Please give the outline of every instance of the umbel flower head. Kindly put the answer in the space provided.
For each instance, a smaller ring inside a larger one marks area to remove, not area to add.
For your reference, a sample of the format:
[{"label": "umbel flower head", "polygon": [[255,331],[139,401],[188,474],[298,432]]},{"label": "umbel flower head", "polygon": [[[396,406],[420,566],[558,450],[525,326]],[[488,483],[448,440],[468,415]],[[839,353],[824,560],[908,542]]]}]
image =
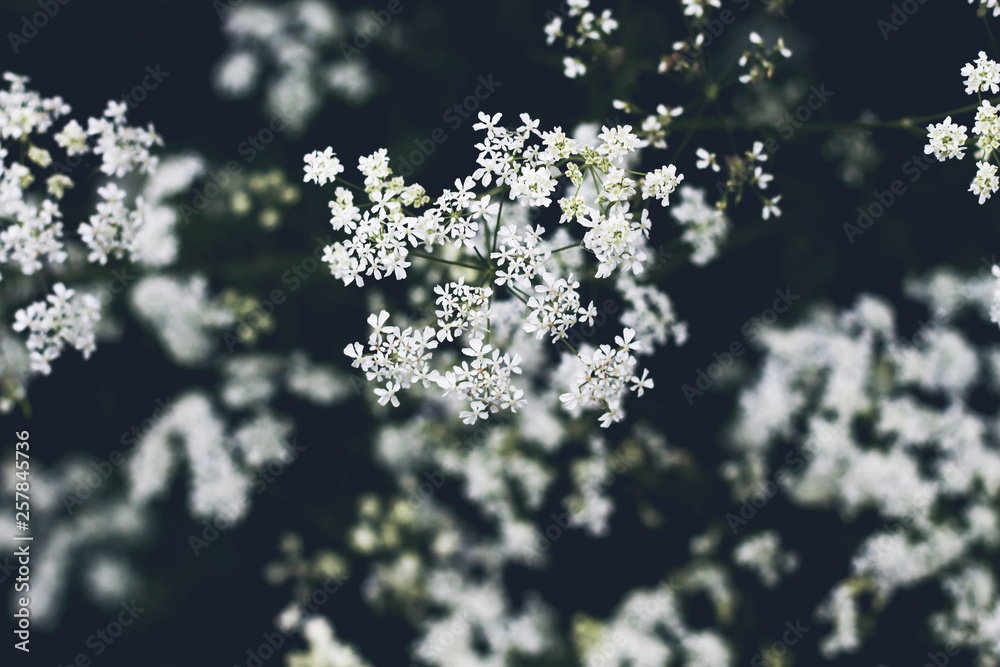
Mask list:
[{"label": "umbel flower head", "polygon": [[[987,99],[981,99],[984,93],[997,94],[1000,90],[1000,64],[988,58],[984,51],[980,51],[977,59],[971,63],[966,63],[960,72],[965,79],[965,90],[967,94],[980,96],[981,101],[977,110],[972,133],[977,136],[977,149],[975,153],[977,172],[968,190],[978,197],[981,205],[1000,188],[997,176],[996,152],[1000,144],[1000,120],[997,107]],[[966,126],[951,122],[953,118],[949,116],[941,123],[927,125],[928,142],[924,149],[926,154],[933,154],[940,162],[951,158],[963,159],[968,138]],[[996,7],[996,0],[991,0],[992,6]]]},{"label": "umbel flower head", "polygon": [[[86,259],[105,265],[109,258],[137,260],[151,243],[140,243],[139,236],[149,212],[144,196],[130,197],[119,180],[134,174],[154,176],[160,162],[152,150],[163,143],[151,125],[144,129],[126,123],[127,104],[110,100],[101,118],[87,118],[86,129],[75,119],[66,120],[72,109],[59,97],[46,98],[28,87],[29,78],[8,72],[3,77],[8,89],[0,91],[0,141],[4,144],[21,143],[21,150],[11,152],[0,146],[0,255],[0,263],[30,276],[65,264],[69,256],[64,231],[63,195],[76,184],[63,163],[88,155],[100,156],[99,172],[104,175],[96,189],[99,200],[94,214],[77,228],[78,237],[90,251]],[[28,332],[27,346],[33,372],[47,374],[67,344],[81,351],[86,359],[95,349],[95,331],[100,320],[100,303],[95,296],[73,289],[59,281],[48,296],[16,311],[13,330]],[[30,291],[17,297],[26,301],[35,295]],[[66,270],[59,277],[66,281]]]},{"label": "umbel flower head", "polygon": [[[437,388],[463,402],[462,420],[470,424],[500,411],[518,411],[527,401],[516,381],[524,355],[541,360],[549,351],[507,350],[515,328],[532,335],[537,346],[547,339],[577,360],[571,391],[562,391],[563,407],[574,415],[585,409],[601,410],[603,427],[624,418],[623,396],[653,388],[648,372],[639,370],[633,352],[663,343],[675,325],[668,298],[653,287],[623,281],[614,285],[636,309],[626,312],[631,321],[613,347],[582,345],[580,327],[592,327],[599,313],[594,303],[584,301],[580,283],[622,275],[642,278],[652,251],[648,239],[657,220],[651,210],[664,208],[684,177],[673,164],[644,172],[632,169],[648,141],[628,124],[595,128],[589,138],[569,136],[559,128],[539,130],[539,121],[523,113],[518,128],[502,127],[500,114],[481,113],[473,129],[481,134],[475,168],[432,201],[425,188],[393,173],[385,148],[358,159],[364,186],[353,186],[339,176],[344,169],[331,147],[305,155],[304,181],[320,184],[339,183],[330,202],[332,227],[349,235],[324,249],[333,274],[347,284],[363,285],[366,279],[433,277],[433,288],[414,287],[410,298],[419,309],[426,293],[435,294],[434,308],[421,323],[390,325],[390,311],[381,308],[368,319],[372,330],[366,346],[355,342],[344,351],[372,384],[380,405],[399,406],[401,390]],[[539,216],[555,202],[559,211],[548,228]],[[650,331],[651,341],[639,341],[635,330]],[[457,351],[439,351],[444,343],[460,343]]]}]

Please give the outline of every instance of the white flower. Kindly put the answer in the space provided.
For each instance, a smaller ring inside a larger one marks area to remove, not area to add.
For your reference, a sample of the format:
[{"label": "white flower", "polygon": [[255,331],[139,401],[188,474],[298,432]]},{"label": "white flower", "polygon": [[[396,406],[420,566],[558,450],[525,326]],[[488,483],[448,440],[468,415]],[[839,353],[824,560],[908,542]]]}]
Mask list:
[{"label": "white flower", "polygon": [[1000,119],[998,119],[998,108],[992,105],[989,100],[984,100],[977,111],[975,124],[972,131],[979,136],[978,142],[979,150],[976,156],[984,158],[1000,146]]},{"label": "white flower", "polygon": [[100,318],[100,302],[95,296],[87,294],[76,295],[75,291],[67,288],[61,283],[57,283],[45,301],[36,302],[15,313],[14,331],[29,331],[27,346],[30,352],[32,370],[47,375],[51,372],[50,362],[61,356],[64,346],[68,344],[81,352],[86,360],[96,350],[95,330]]},{"label": "white flower", "polygon": [[151,328],[174,362],[187,365],[204,361],[212,352],[221,338],[214,331],[232,325],[235,318],[232,311],[223,306],[220,300],[212,299],[208,293],[208,282],[204,277],[196,275],[184,280],[162,275],[150,275],[139,280],[130,295],[131,304],[140,320]]},{"label": "white flower", "polygon": [[633,329],[625,328],[622,335],[615,338],[617,350],[605,344],[594,350],[587,347],[580,350],[578,358],[582,365],[573,384],[574,390],[560,395],[560,400],[568,411],[575,415],[582,409],[600,408],[604,410],[599,421],[605,428],[625,417],[621,405],[624,395],[629,389],[639,392],[653,385],[646,372],[640,377],[635,376],[633,370],[637,362],[631,353],[641,348]]},{"label": "white flower", "polygon": [[400,388],[400,384],[396,382],[386,385],[386,388],[375,388],[374,393],[379,397],[378,401],[379,405],[385,405],[391,401],[393,407],[399,407],[399,401],[396,395]]},{"label": "white flower", "polygon": [[989,91],[993,94],[997,94],[1000,89],[1000,64],[988,59],[984,51],[980,51],[978,59],[973,63],[966,63],[959,73],[967,78],[965,82],[967,94],[971,94]]},{"label": "white flower", "polygon": [[570,329],[583,319],[592,324],[596,309],[592,301],[586,309],[582,307],[578,291],[579,285],[571,272],[566,280],[548,272],[542,272],[544,284],[535,286],[535,295],[529,298],[527,304],[529,311],[527,320],[523,328],[526,333],[535,333],[538,339],[542,339],[546,333],[550,334],[553,341],[566,338]]},{"label": "white flower", "polygon": [[620,264],[624,270],[631,270],[638,275],[642,270],[642,263],[647,257],[644,247],[644,221],[648,220],[648,210],[643,209],[641,221],[636,221],[632,212],[620,204],[614,204],[606,216],[597,211],[592,211],[590,216],[580,219],[580,224],[589,228],[584,237],[583,246],[595,255],[600,262],[596,275],[599,278],[608,277]]},{"label": "white flower", "polygon": [[149,152],[154,145],[163,145],[163,140],[155,131],[151,125],[146,129],[125,125],[126,104],[109,101],[103,118],[98,119],[92,118],[88,119],[87,134],[98,138],[92,153],[103,156],[101,171],[110,176],[120,178],[133,171],[137,170],[143,173],[150,173],[155,170],[159,160]]},{"label": "white flower", "polygon": [[87,134],[77,121],[71,120],[64,128],[53,137],[60,148],[66,148],[66,155],[80,155],[87,152],[88,148],[87,143]]},{"label": "white flower", "polygon": [[997,175],[997,166],[989,163],[981,161],[977,163],[977,173],[969,188],[970,191],[979,196],[979,203],[982,204],[1000,187],[1000,180]]},{"label": "white flower", "polygon": [[684,14],[699,19],[707,15],[710,7],[721,8],[721,0],[681,0],[684,7]]},{"label": "white flower", "polygon": [[435,311],[438,326],[437,337],[439,341],[450,340],[468,331],[472,337],[481,337],[486,334],[491,312],[489,307],[493,292],[492,288],[471,286],[464,283],[464,277],[457,282],[434,286],[434,292],[439,295],[435,302],[439,309]]},{"label": "white flower", "polygon": [[934,154],[940,162],[949,158],[956,157],[961,160],[964,156],[965,144],[967,137],[965,126],[953,124],[949,115],[943,123],[927,125],[928,137],[928,143],[924,148],[925,154]]},{"label": "white flower", "polygon": [[478,338],[469,340],[469,347],[462,349],[462,353],[473,360],[471,364],[465,360],[437,378],[437,382],[447,395],[453,393],[469,401],[470,411],[462,412],[464,422],[473,423],[479,419],[486,419],[490,414],[505,410],[515,411],[524,404],[523,391],[510,383],[512,375],[521,373],[520,356],[507,354],[500,356],[500,351]]},{"label": "white flower", "polygon": [[7,72],[3,77],[10,85],[8,91],[0,91],[0,138],[6,139],[10,138],[17,139],[25,138],[34,133],[46,133],[55,120],[69,113],[71,108],[59,97],[44,98],[35,91],[28,90],[26,85],[30,78]]},{"label": "white flower", "polygon": [[708,203],[703,189],[683,185],[679,190],[680,202],[671,207],[670,212],[672,217],[686,229],[681,239],[692,245],[694,250],[691,261],[700,266],[705,264],[717,255],[719,245],[727,236],[730,224],[726,216],[716,207]]},{"label": "white flower", "polygon": [[551,46],[557,38],[563,35],[562,28],[563,20],[558,16],[553,16],[550,22],[545,26],[544,31],[546,35],[546,43]]},{"label": "white flower", "polygon": [[312,181],[321,186],[329,182],[335,181],[337,175],[343,172],[344,168],[333,151],[332,147],[327,147],[323,152],[315,151],[305,156],[304,160],[306,164],[304,168],[305,174],[303,181],[308,182]]},{"label": "white flower", "polygon": [[677,174],[675,165],[669,165],[648,173],[646,176],[643,188],[643,199],[647,199],[651,196],[661,201],[661,206],[667,206],[669,203],[669,195],[673,193],[679,184],[684,178],[684,174]]},{"label": "white flower", "polygon": [[586,67],[578,58],[567,56],[563,59],[564,73],[567,78],[576,78],[585,74],[587,70]]},{"label": "white flower", "polygon": [[79,232],[82,239],[91,251],[88,260],[106,264],[109,255],[120,259],[127,253],[132,253],[135,249],[135,240],[144,220],[146,207],[142,197],[137,198],[135,210],[130,210],[124,205],[125,192],[114,183],[110,183],[98,189],[98,194],[105,200],[97,205],[97,213],[91,216],[88,222],[80,225]]},{"label": "white flower", "polygon": [[696,155],[698,159],[696,163],[696,169],[703,169],[710,168],[715,172],[719,172],[721,168],[716,159],[716,154],[708,152],[705,148],[698,148],[696,151]]},{"label": "white flower", "polygon": [[364,372],[368,381],[384,385],[375,391],[382,406],[391,401],[393,406],[398,406],[397,392],[418,383],[426,387],[437,380],[438,374],[429,367],[433,351],[438,345],[433,327],[426,327],[422,330],[415,330],[411,327],[402,330],[394,326],[386,326],[389,316],[387,311],[382,310],[377,314],[370,314],[368,322],[372,328],[366,353],[360,343],[349,344],[344,353],[352,359],[352,367],[359,368]]},{"label": "white flower", "polygon": [[631,124],[609,128],[602,125],[602,131],[597,137],[604,142],[598,149],[601,154],[606,155],[613,161],[619,162],[628,154],[633,152],[639,144],[639,137],[633,133]]},{"label": "white flower", "polygon": [[778,195],[771,198],[764,198],[764,206],[762,212],[762,219],[766,220],[773,215],[775,217],[780,217],[782,213],[781,209],[776,205],[781,201],[782,195]]}]

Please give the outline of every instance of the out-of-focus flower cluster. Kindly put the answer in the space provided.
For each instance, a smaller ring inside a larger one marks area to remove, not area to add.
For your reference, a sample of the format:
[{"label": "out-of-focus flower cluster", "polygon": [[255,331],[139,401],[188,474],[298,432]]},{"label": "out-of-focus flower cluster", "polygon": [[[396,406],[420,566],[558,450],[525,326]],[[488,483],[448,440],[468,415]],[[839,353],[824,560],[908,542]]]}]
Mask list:
[{"label": "out-of-focus flower cluster", "polygon": [[[360,35],[364,38],[362,48],[371,41],[371,31],[365,32],[374,19],[359,13],[357,18],[346,16],[330,4],[317,0],[297,0],[290,3],[274,6],[258,2],[243,2],[227,8],[223,15],[222,31],[229,41],[228,49],[215,68],[214,85],[221,95],[234,98],[249,98],[264,79],[264,107],[285,122],[296,132],[304,130],[321,107],[324,96],[331,94],[352,104],[363,104],[374,94],[374,78],[358,47]],[[382,26],[375,25],[375,35],[382,31]]]},{"label": "out-of-focus flower cluster", "polygon": [[550,21],[545,25],[546,43],[551,45],[561,38],[565,49],[571,53],[563,58],[564,75],[573,79],[587,73],[587,66],[582,58],[589,56],[594,59],[606,56],[609,50],[604,39],[618,28],[618,21],[614,19],[610,9],[604,9],[599,15],[589,9],[591,0],[566,0],[566,15],[561,15],[548,12],[547,17]]},{"label": "out-of-focus flower cluster", "polygon": [[[993,281],[987,274],[970,280],[943,271],[905,286],[909,296],[925,305],[931,317],[910,337],[900,333],[892,306],[878,297],[864,295],[845,313],[820,308],[797,328],[767,331],[759,340],[766,355],[757,382],[742,393],[731,439],[737,455],[722,469],[738,502],[768,485],[779,484],[786,497],[805,510],[837,510],[847,521],[864,511],[875,511],[881,524],[860,543],[849,565],[849,573],[817,608],[817,614],[833,627],[819,645],[827,659],[859,650],[875,617],[899,592],[936,581],[950,604],[928,620],[938,640],[972,652],[982,665],[995,665],[1000,638],[1000,604],[993,579],[987,572],[1000,546],[1000,458],[996,438],[996,415],[972,406],[972,392],[984,390],[995,395],[1000,383],[997,346],[978,348],[959,325],[971,315],[987,320],[993,303]],[[730,526],[739,531],[749,521],[730,514]],[[861,603],[866,595],[874,596],[874,605]],[[747,546],[737,560],[750,556]]]}]

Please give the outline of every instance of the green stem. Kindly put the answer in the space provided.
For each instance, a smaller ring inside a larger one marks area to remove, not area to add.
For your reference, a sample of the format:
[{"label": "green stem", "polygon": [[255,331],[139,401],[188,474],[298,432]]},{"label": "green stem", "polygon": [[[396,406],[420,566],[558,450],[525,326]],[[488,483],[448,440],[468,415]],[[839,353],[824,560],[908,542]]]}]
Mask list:
[{"label": "green stem", "polygon": [[1000,47],[999,49],[995,38],[988,19],[984,13],[983,19],[991,44],[995,56],[1000,51]]},{"label": "green stem", "polygon": [[[958,108],[934,114],[883,121],[860,121],[844,122],[840,121],[826,122],[814,122],[802,124],[797,130],[801,131],[826,131],[842,129],[893,128],[909,130],[923,123],[941,119],[945,117],[973,111],[979,107],[980,103],[976,102]],[[746,123],[723,118],[711,118],[707,119],[696,118],[689,120],[679,120],[672,123],[679,129],[688,129],[689,132],[701,129],[749,130],[764,129],[771,126],[766,124],[754,123]],[[993,102],[1000,101],[998,96]]]},{"label": "green stem", "polygon": [[503,206],[506,198],[503,192],[501,192],[500,204],[495,225],[493,238],[490,253],[495,252],[496,248],[502,213]]},{"label": "green stem", "polygon": [[[669,160],[668,164],[676,164],[677,160],[680,156],[684,149],[692,138],[696,129],[700,129],[693,123],[689,128],[671,159]],[[696,123],[701,120],[708,103],[708,99],[702,101],[700,106],[693,121]],[[671,124],[677,127],[674,123]]]},{"label": "green stem", "polygon": [[437,257],[414,250],[410,250],[408,254],[425,259],[445,264],[452,265],[475,270],[483,270],[488,267],[478,266],[473,264],[449,260]]},{"label": "green stem", "polygon": [[566,250],[578,247],[582,245],[582,240],[577,242],[566,246],[564,246],[552,251],[551,254],[555,254],[560,252]]}]

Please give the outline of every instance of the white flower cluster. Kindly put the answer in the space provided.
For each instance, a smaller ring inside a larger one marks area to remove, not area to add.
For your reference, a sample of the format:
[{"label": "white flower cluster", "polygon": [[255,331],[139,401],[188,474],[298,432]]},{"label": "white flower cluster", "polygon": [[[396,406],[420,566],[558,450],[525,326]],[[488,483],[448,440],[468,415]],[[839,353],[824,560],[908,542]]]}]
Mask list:
[{"label": "white flower cluster", "polygon": [[621,403],[628,389],[636,392],[640,397],[646,389],[654,387],[653,380],[648,377],[648,370],[644,370],[641,377],[633,374],[637,361],[631,352],[641,350],[641,344],[635,337],[634,329],[625,328],[622,335],[614,337],[617,349],[605,344],[596,349],[583,347],[578,355],[580,368],[577,372],[573,390],[561,394],[560,399],[571,413],[579,413],[581,408],[605,410],[600,418],[601,425],[605,427],[623,418]]},{"label": "white flower cluster", "polygon": [[95,338],[95,329],[100,317],[100,301],[92,295],[86,294],[77,295],[74,290],[68,289],[61,283],[57,283],[45,301],[36,302],[16,312],[13,329],[18,332],[28,329],[29,335],[27,346],[30,351],[31,370],[47,375],[51,372],[50,362],[59,357],[67,344],[80,351],[86,360],[96,349]]},{"label": "white flower cluster", "polygon": [[[151,125],[146,129],[126,125],[127,106],[125,102],[110,101],[102,118],[89,118],[86,135],[96,137],[96,144],[92,152],[102,156],[101,172],[119,179],[132,172],[149,173],[155,170],[159,160],[149,152],[151,147],[164,143]],[[69,126],[55,137],[60,145],[66,144],[68,154],[73,155],[79,145],[79,128]]]},{"label": "white flower cluster", "polygon": [[556,278],[548,272],[542,272],[543,283],[535,286],[536,296],[532,296],[526,304],[530,310],[524,330],[529,333],[535,333],[540,340],[548,333],[554,341],[566,339],[571,328],[581,321],[593,326],[593,319],[598,313],[592,301],[586,308],[580,306],[579,283],[573,279],[572,273],[566,278]]},{"label": "white flower cluster", "polygon": [[[110,101],[102,118],[89,118],[86,130],[74,119],[57,126],[72,110],[60,97],[45,98],[27,87],[28,78],[7,72],[3,77],[8,87],[0,92],[0,220],[0,263],[13,263],[25,276],[52,269],[62,279],[47,298],[16,311],[15,331],[29,330],[30,371],[49,375],[51,364],[67,344],[81,351],[86,359],[95,349],[95,336],[101,316],[99,300],[95,296],[66,286],[77,263],[67,266],[67,260],[76,248],[64,238],[62,201],[65,191],[76,184],[69,174],[87,154],[101,156],[100,171],[114,179],[122,179],[134,173],[154,177],[159,161],[150,150],[163,142],[150,125],[146,130],[126,124],[126,104]],[[127,203],[128,195],[118,182],[112,180],[97,188],[97,212],[77,229],[80,238],[91,251],[87,260],[105,264],[109,257],[134,259],[140,249],[149,245],[137,243],[148,213],[144,198],[138,195],[132,205]],[[28,377],[19,377],[15,364],[5,371],[6,386],[0,407],[9,409],[11,397],[23,396]],[[18,301],[34,295],[35,289],[20,290]],[[8,147],[15,143],[21,144],[14,157]]]},{"label": "white flower cluster", "polygon": [[[862,540],[850,563],[850,575],[837,584],[818,611],[833,624],[833,632],[820,642],[827,658],[858,650],[864,640],[861,628],[872,623],[858,601],[861,594],[875,594],[875,610],[884,609],[896,592],[955,574],[967,578],[995,559],[1000,542],[1000,458],[995,445],[995,415],[983,414],[969,405],[971,395],[980,389],[996,392],[998,367],[990,350],[978,350],[955,325],[964,309],[988,318],[992,296],[988,276],[965,281],[944,273],[907,285],[907,294],[926,303],[932,318],[908,339],[897,334],[893,309],[881,299],[863,295],[852,309],[839,315],[821,309],[796,329],[766,332],[760,340],[767,354],[758,382],[741,396],[732,439],[742,458],[723,467],[737,498],[744,499],[773,477],[790,500],[803,508],[838,509],[846,519],[872,509],[883,519],[880,526]],[[984,599],[974,605],[985,612],[974,630],[958,641],[977,652],[984,662],[1000,641],[1000,625],[989,620],[989,603]],[[957,641],[962,606],[950,615],[939,615],[935,627],[941,641]],[[963,508],[956,513],[939,511],[958,502]],[[774,460],[783,461],[787,469],[771,471]]]},{"label": "white flower cluster", "polygon": [[131,211],[125,205],[126,193],[114,183],[110,183],[98,189],[98,193],[104,201],[97,205],[97,213],[91,217],[89,222],[81,225],[79,231],[81,238],[91,250],[88,260],[106,264],[109,254],[120,260],[126,252],[133,253],[138,232],[145,218],[145,203],[140,196],[136,202],[136,209]]},{"label": "white flower cluster", "polygon": [[733,553],[733,562],[737,565],[753,570],[764,587],[773,588],[778,584],[784,574],[794,572],[798,566],[798,556],[793,552],[783,552],[781,548],[781,536],[775,531],[766,531],[741,542]]},{"label": "white flower cluster", "polygon": [[702,189],[684,185],[679,191],[680,202],[671,208],[671,215],[685,230],[681,239],[693,247],[691,260],[695,265],[704,266],[718,254],[719,245],[727,238],[731,223],[723,212],[706,201],[706,192]]},{"label": "white flower cluster", "polygon": [[515,411],[524,404],[523,391],[510,383],[512,375],[521,373],[519,355],[502,354],[480,338],[470,338],[468,347],[462,349],[462,353],[472,359],[471,365],[464,360],[438,378],[438,383],[445,391],[445,395],[453,393],[470,401],[468,411],[463,411],[460,415],[464,423],[471,424],[501,410]]},{"label": "white flower cluster", "polygon": [[317,151],[305,156],[305,170],[304,182],[314,182],[318,185],[323,185],[329,182],[334,182],[338,174],[342,173],[344,169],[339,160],[333,153],[332,147],[329,147],[322,152]]},{"label": "white flower cluster", "polygon": [[[960,73],[965,78],[966,94],[978,95],[981,101],[976,114],[972,132],[978,136],[975,156],[977,161],[977,172],[968,190],[978,197],[981,205],[1000,188],[995,152],[1000,146],[1000,120],[997,107],[981,97],[983,93],[997,94],[1000,90],[1000,64],[988,58],[986,52],[980,51],[979,56],[974,62],[965,64]],[[927,125],[928,143],[925,147],[925,154],[934,154],[940,162],[950,158],[963,159],[968,137],[966,126],[953,123],[950,115],[941,123]]]},{"label": "white flower cluster", "polygon": [[[63,213],[58,205],[67,189],[74,185],[66,166],[54,159],[50,151],[38,145],[59,119],[69,114],[71,108],[58,97],[46,98],[26,88],[28,78],[7,72],[4,76],[10,88],[0,92],[0,140],[15,139],[27,146],[27,159],[9,163],[10,152],[0,145],[0,216],[11,223],[0,231],[0,262],[16,261],[22,273],[30,275],[43,268],[43,258],[52,264],[62,264],[67,257],[63,237]],[[125,103],[109,102],[103,118],[89,118],[87,131],[72,119],[51,138],[72,159],[90,153],[102,156],[101,172],[120,179],[132,172],[151,174],[159,162],[149,149],[163,142],[152,128],[142,129],[125,124]],[[145,213],[143,199],[138,197],[134,210],[126,207],[124,190],[112,181],[98,191],[104,202],[98,204],[98,213],[79,228],[79,233],[92,252],[90,260],[105,263],[109,252],[118,257],[133,249],[134,236],[143,222]],[[30,165],[40,170],[52,169],[52,173],[44,179],[44,194],[30,187],[39,179]]]},{"label": "white flower cluster", "polygon": [[994,289],[992,302],[990,308],[989,314],[991,322],[1000,325],[1000,265],[993,265],[991,268],[991,273],[997,280]]},{"label": "white flower cluster", "polygon": [[739,82],[748,84],[772,78],[775,66],[773,59],[776,53],[787,59],[792,56],[792,51],[785,46],[783,38],[779,37],[771,48],[764,47],[763,39],[757,32],[752,31],[749,36],[751,47],[742,54],[738,62],[740,67],[745,68],[745,72],[739,76]]},{"label": "white flower cluster", "polygon": [[395,406],[400,405],[396,393],[402,388],[409,388],[411,384],[420,383],[426,388],[440,380],[440,374],[429,366],[434,350],[438,345],[434,328],[427,326],[422,331],[409,327],[402,330],[394,326],[385,326],[390,314],[384,310],[377,314],[369,315],[368,322],[373,329],[368,341],[367,353],[360,343],[353,343],[345,348],[345,354],[352,359],[352,367],[361,368],[369,381],[383,385],[375,390],[381,405],[391,402]]},{"label": "white flower cluster", "polygon": [[[712,630],[699,630],[689,626],[683,618],[680,590],[675,591],[665,585],[655,589],[640,589],[630,592],[606,623],[579,623],[576,628],[582,654],[582,664],[588,667],[625,664],[646,667],[674,664],[704,667],[734,664],[732,653],[721,636]],[[675,659],[683,657],[683,663],[675,663]]]},{"label": "white flower cluster", "polygon": [[[106,489],[92,486],[96,467],[109,464],[82,453],[50,468],[35,460],[31,468],[31,528],[36,544],[32,544],[32,623],[49,631],[55,630],[69,590],[78,584],[98,607],[120,609],[121,600],[132,596],[123,593],[110,601],[108,596],[135,582],[136,571],[120,558],[121,549],[131,547],[148,535],[150,521],[143,507],[128,503],[125,498],[109,498]],[[14,503],[18,478],[15,474],[14,462],[10,460],[1,467],[0,495]],[[13,516],[0,518],[1,544],[12,552],[19,543],[10,538],[17,533]],[[81,489],[91,501],[82,507]]]},{"label": "white flower cluster", "polygon": [[[605,38],[618,28],[618,22],[613,17],[610,9],[605,9],[599,16],[589,9],[590,0],[567,0],[567,12],[565,16],[553,15],[544,28],[547,44],[551,45],[558,39],[562,38],[566,49],[572,51],[579,51],[581,55],[568,55],[563,58],[564,73],[567,78],[576,78],[587,73],[587,68],[580,56],[587,53],[600,54],[606,51]],[[575,28],[566,27],[568,23],[575,23]]]},{"label": "white flower cluster", "polygon": [[308,645],[308,651],[293,650],[286,655],[285,660],[286,667],[369,667],[369,663],[360,658],[353,648],[340,642],[336,637],[333,627],[325,617],[315,615],[303,623],[301,633]]},{"label": "white flower cluster", "polygon": [[170,198],[188,191],[196,179],[206,171],[205,161],[199,156],[192,154],[181,154],[163,158],[136,198],[137,203],[141,198],[144,204],[143,222],[136,231],[127,249],[134,263],[149,267],[162,267],[176,262],[180,249],[180,241],[176,233],[176,227],[181,214]]},{"label": "white flower cluster", "polygon": [[616,287],[628,304],[620,318],[623,325],[635,330],[637,339],[650,342],[635,352],[641,355],[652,354],[656,347],[664,345],[670,337],[674,338],[678,345],[682,345],[687,339],[687,323],[677,321],[670,298],[653,284],[638,284],[632,276],[623,274],[617,280]]},{"label": "white flower cluster", "polygon": [[353,40],[372,19],[360,13],[358,20],[342,15],[335,7],[321,0],[297,0],[280,6],[271,6],[257,2],[237,3],[227,7],[223,17],[222,32],[229,41],[228,49],[216,66],[213,81],[215,89],[222,95],[235,98],[246,98],[252,94],[267,70],[271,70],[266,83],[265,106],[294,131],[302,131],[320,108],[323,97],[331,93],[353,104],[365,103],[374,92],[374,79],[365,62],[347,40]]},{"label": "white flower cluster", "polygon": [[927,125],[928,143],[925,147],[925,154],[933,153],[940,162],[950,158],[964,158],[965,143],[968,137],[966,133],[966,126],[954,124],[949,116],[941,123]]},{"label": "white flower cluster", "polygon": [[693,17],[696,20],[707,18],[712,8],[721,8],[721,0],[682,0],[682,4],[684,9],[684,15]]},{"label": "white flower cluster", "polygon": [[226,439],[225,425],[213,408],[207,396],[200,393],[189,393],[176,399],[167,412],[142,438],[126,465],[129,482],[129,497],[134,502],[143,504],[166,493],[174,471],[176,456],[172,448],[175,441],[181,441],[192,479],[190,501],[191,511],[197,518],[212,518],[223,517],[232,522],[242,519],[249,507],[250,476],[232,459]]},{"label": "white flower cluster", "polygon": [[[501,116],[481,113],[473,129],[486,134],[476,147],[479,151],[475,172],[456,181],[454,190],[446,190],[433,203],[421,186],[393,174],[385,148],[358,160],[368,204],[357,202],[350,187],[338,186],[330,205],[334,230],[347,232],[350,237],[325,248],[324,258],[336,278],[362,286],[366,277],[405,279],[418,260],[422,268],[427,261],[457,276],[433,287],[437,296],[434,327],[385,327],[389,312],[383,311],[368,321],[374,327],[366,350],[359,342],[345,350],[378,388],[376,390],[382,404],[398,405],[397,392],[419,383],[426,389],[435,383],[469,401],[461,417],[471,423],[499,410],[513,410],[524,405],[521,390],[510,384],[510,375],[520,373],[518,358],[498,348],[494,330],[504,322],[517,323],[540,340],[545,336],[574,350],[572,339],[577,326],[593,325],[599,311],[592,302],[584,308],[577,275],[590,272],[575,258],[582,253],[561,254],[581,247],[598,261],[593,277],[600,280],[618,273],[641,276],[651,255],[648,240],[653,223],[646,200],[659,200],[663,207],[684,177],[672,164],[648,172],[638,181],[625,168],[646,143],[627,125],[603,126],[592,143],[570,137],[559,126],[550,131],[538,130],[539,121],[522,113],[520,126],[513,130],[500,125]],[[634,340],[635,328],[627,330],[617,351],[606,346],[581,354],[582,366],[592,371],[573,391],[566,407],[578,415],[580,408],[603,408],[605,426],[625,415],[620,402],[630,388],[640,394],[653,384],[647,373],[634,375],[632,350],[651,352],[656,341],[665,342],[668,328],[676,325],[668,301],[630,311],[633,326],[649,331],[653,337],[648,350]],[[306,156],[306,181],[351,185],[340,177],[342,166],[330,147]],[[437,368],[431,366],[432,351],[440,343],[464,336],[468,344],[461,350],[472,359]],[[563,214],[554,233],[527,218],[525,210],[549,208],[555,200]],[[504,211],[507,200],[521,205]],[[584,230],[574,243],[572,229]],[[477,195],[477,185],[492,188]]]},{"label": "white flower cluster", "polygon": [[437,338],[441,341],[452,341],[468,330],[472,337],[479,338],[484,337],[488,330],[490,314],[490,304],[493,294],[492,288],[472,286],[464,284],[464,276],[456,282],[435,286],[434,292],[439,295],[435,303],[440,309],[435,312],[438,327]]},{"label": "white flower cluster", "polygon": [[172,359],[177,363],[188,365],[204,362],[216,347],[218,337],[212,331],[232,325],[235,319],[233,313],[208,294],[208,282],[203,276],[194,276],[185,281],[164,275],[153,275],[142,278],[130,292],[130,302],[139,319],[150,326]]}]

